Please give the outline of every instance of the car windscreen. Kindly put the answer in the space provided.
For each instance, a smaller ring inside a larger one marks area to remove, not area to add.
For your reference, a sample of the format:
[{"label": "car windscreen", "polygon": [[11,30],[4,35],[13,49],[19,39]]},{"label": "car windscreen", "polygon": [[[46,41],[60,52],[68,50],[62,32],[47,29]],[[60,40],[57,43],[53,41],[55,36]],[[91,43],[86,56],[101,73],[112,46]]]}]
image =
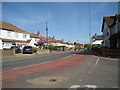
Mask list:
[{"label": "car windscreen", "polygon": [[32,47],[25,47],[25,49],[32,49]]}]

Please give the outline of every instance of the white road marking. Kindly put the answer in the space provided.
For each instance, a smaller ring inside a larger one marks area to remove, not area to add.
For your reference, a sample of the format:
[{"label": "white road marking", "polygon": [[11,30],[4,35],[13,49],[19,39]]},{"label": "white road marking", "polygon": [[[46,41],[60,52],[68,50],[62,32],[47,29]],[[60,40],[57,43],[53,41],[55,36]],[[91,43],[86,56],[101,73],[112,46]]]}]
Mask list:
[{"label": "white road marking", "polygon": [[97,86],[95,85],[85,85],[85,87],[90,88],[97,88]]},{"label": "white road marking", "polygon": [[80,78],[80,83],[82,81]]},{"label": "white road marking", "polygon": [[95,66],[97,66],[97,65],[99,61],[99,56],[96,62]]},{"label": "white road marking", "polygon": [[99,56],[95,64],[88,72],[88,74],[91,73],[92,70],[97,66],[99,61]]},{"label": "white road marking", "polygon": [[69,88],[79,88],[81,86],[79,85],[73,85]]}]

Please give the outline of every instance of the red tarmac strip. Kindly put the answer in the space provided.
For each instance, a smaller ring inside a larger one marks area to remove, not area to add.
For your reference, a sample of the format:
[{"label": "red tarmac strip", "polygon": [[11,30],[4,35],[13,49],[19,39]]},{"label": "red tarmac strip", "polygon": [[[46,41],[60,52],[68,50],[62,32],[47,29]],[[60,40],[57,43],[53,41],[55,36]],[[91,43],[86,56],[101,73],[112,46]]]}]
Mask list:
[{"label": "red tarmac strip", "polygon": [[[78,64],[83,63],[84,63],[85,59],[86,59],[92,56],[93,55],[82,55],[77,54],[61,59],[57,60],[44,63],[31,66],[24,67],[20,68],[13,69],[4,71],[2,73],[3,77],[2,75],[3,84],[15,83],[15,85],[7,85],[7,87],[17,87],[16,83],[18,83],[18,81],[22,79],[22,80],[26,79],[26,77],[27,75],[32,77],[41,76],[44,72],[44,74],[48,73],[46,74],[51,73],[60,73],[64,71],[69,70],[72,68],[76,67]],[[95,59],[93,60],[96,60],[96,57],[94,57]]]}]

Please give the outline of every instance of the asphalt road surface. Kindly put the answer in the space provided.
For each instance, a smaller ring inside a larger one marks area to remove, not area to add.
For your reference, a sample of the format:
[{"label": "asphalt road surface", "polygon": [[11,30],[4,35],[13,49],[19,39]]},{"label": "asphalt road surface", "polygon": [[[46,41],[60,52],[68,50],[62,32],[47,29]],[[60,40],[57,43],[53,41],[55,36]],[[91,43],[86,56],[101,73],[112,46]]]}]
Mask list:
[{"label": "asphalt road surface", "polygon": [[28,66],[42,63],[51,61],[66,57],[76,53],[76,51],[71,51],[73,52],[68,52],[56,53],[41,55],[28,56],[18,57],[10,57],[4,58],[1,60],[5,62],[2,62],[2,70],[4,71],[5,70],[17,68]]},{"label": "asphalt road surface", "polygon": [[53,54],[49,54],[44,56],[35,56],[23,58],[20,58],[23,60],[17,60],[15,61],[14,59],[8,62],[3,62],[3,70],[4,70],[2,74],[3,76],[3,88],[66,88],[69,90],[76,90],[80,88],[118,88],[118,59],[114,59],[108,58],[108,59],[100,57],[93,55],[89,52],[80,52],[73,51],[69,52]]}]

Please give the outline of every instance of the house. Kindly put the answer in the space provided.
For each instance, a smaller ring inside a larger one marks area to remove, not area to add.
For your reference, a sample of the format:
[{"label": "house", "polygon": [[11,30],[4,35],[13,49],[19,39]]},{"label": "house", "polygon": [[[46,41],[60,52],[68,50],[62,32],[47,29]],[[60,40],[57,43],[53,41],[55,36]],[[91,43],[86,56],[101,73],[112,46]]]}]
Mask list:
[{"label": "house", "polygon": [[54,36],[53,37],[49,37],[50,41],[49,45],[50,44],[52,46],[65,46],[69,49],[70,48],[74,48],[74,44],[70,43],[70,41],[66,42],[64,42],[64,39],[60,40],[56,40]]},{"label": "house", "polygon": [[64,44],[63,39],[61,40],[56,40],[54,36],[53,37],[49,37],[50,42],[49,43],[50,46],[65,46],[65,42]]},{"label": "house", "polygon": [[0,26],[0,47],[1,45],[0,49],[5,49],[3,48],[7,49],[11,49],[9,48],[14,45],[19,46],[22,48],[24,46],[28,44],[31,40],[29,33],[21,29],[16,26],[6,22],[0,21],[1,25]]},{"label": "house", "polygon": [[25,31],[22,29],[21,29],[18,27],[12,24],[6,22],[0,21],[1,25],[0,26],[0,49],[10,49],[11,47],[11,46],[15,45],[16,46],[20,46],[18,47],[22,48],[27,45],[29,45],[35,47],[36,47],[37,42],[39,39],[40,34],[39,36],[40,33],[39,32],[36,34],[30,33],[26,31]]},{"label": "house", "polygon": [[102,45],[103,38],[102,35],[98,35],[96,34],[92,36],[92,46],[98,46]]},{"label": "house", "polygon": [[84,45],[83,44],[75,43],[74,42],[75,48],[76,49],[83,49],[84,47]]},{"label": "house", "polygon": [[39,46],[38,45],[38,40],[39,42],[41,35],[40,37],[40,33],[39,30],[37,34],[31,33],[30,34],[31,41],[30,42],[28,45],[35,47]]},{"label": "house", "polygon": [[107,48],[111,48],[115,49],[116,48],[120,48],[120,14],[116,14],[115,16],[104,16],[102,25],[103,39],[103,46]]},{"label": "house", "polygon": [[69,41],[67,42],[66,43],[66,47],[70,50],[71,49],[75,49],[75,45]]}]

